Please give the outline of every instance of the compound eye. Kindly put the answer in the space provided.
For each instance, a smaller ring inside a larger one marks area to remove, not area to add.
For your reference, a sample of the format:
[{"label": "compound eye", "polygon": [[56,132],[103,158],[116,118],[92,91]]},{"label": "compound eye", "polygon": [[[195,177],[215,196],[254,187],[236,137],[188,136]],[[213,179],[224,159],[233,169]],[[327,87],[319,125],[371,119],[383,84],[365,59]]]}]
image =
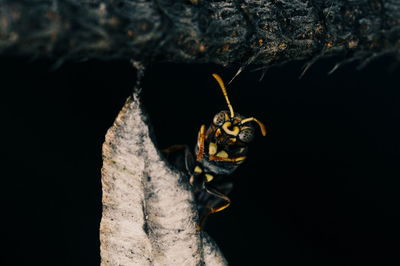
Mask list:
[{"label": "compound eye", "polygon": [[222,111],[218,113],[214,116],[213,121],[214,125],[218,126],[219,127],[223,125],[226,120],[227,113],[226,111]]},{"label": "compound eye", "polygon": [[239,139],[243,142],[248,143],[252,141],[254,137],[254,129],[250,128],[246,128],[246,129],[241,130],[238,135]]}]

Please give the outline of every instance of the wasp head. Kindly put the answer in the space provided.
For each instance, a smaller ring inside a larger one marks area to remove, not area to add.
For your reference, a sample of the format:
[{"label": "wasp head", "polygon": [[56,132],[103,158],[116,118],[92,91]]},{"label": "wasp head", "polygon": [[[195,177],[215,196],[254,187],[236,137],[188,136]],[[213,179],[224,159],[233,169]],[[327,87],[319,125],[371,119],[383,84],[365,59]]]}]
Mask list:
[{"label": "wasp head", "polygon": [[214,73],[213,76],[217,81],[221,88],[230,111],[222,111],[216,114],[213,119],[213,125],[217,127],[216,134],[216,138],[221,140],[227,137],[232,141],[230,142],[236,142],[237,139],[243,143],[247,143],[251,142],[254,137],[255,132],[255,128],[251,122],[257,123],[260,129],[263,136],[267,135],[266,134],[266,129],[263,123],[253,117],[246,118],[243,116],[234,113],[233,108],[229,100],[226,89],[222,80],[220,76]]},{"label": "wasp head", "polygon": [[221,139],[228,136],[231,140],[234,139],[238,140],[244,143],[248,143],[252,141],[254,137],[255,133],[255,126],[250,122],[255,122],[259,125],[262,135],[265,136],[266,134],[266,130],[264,124],[256,119],[252,117],[250,118],[246,118],[242,115],[236,114],[233,118],[229,116],[229,111],[221,111],[214,116],[213,120],[213,124],[216,128],[216,137]]}]

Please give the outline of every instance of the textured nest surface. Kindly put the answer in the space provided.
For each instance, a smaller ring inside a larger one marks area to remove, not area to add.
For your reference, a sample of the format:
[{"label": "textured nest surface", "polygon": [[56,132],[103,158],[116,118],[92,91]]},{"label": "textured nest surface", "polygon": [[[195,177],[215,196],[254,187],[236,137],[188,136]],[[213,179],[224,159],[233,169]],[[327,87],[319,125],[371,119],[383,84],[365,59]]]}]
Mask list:
[{"label": "textured nest surface", "polygon": [[197,220],[197,213],[192,193],[187,182],[187,177],[171,168],[163,161],[153,143],[147,123],[147,116],[142,110],[138,95],[134,94],[128,100],[116,119],[114,124],[107,133],[105,142],[103,146],[103,164],[102,173],[103,195],[103,214],[100,231],[102,265],[227,265],[226,261],[213,241],[202,231],[196,230]]}]

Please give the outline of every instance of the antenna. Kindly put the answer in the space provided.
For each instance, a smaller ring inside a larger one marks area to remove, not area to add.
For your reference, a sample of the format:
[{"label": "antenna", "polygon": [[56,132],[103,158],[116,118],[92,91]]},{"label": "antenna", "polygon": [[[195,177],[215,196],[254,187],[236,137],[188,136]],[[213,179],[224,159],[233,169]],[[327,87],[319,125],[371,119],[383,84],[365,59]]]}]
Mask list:
[{"label": "antenna", "polygon": [[230,114],[231,118],[234,118],[234,113],[233,108],[228,97],[226,89],[223,81],[221,77],[217,74],[213,74],[211,75],[215,78],[219,85],[222,91],[228,106],[229,110],[230,110]]},{"label": "antenna", "polygon": [[259,126],[262,134],[264,137],[267,133],[266,129],[264,124],[257,119],[253,117],[249,117],[251,118],[242,119],[244,120],[240,121],[240,124],[244,124],[248,122],[253,121],[257,123]]}]

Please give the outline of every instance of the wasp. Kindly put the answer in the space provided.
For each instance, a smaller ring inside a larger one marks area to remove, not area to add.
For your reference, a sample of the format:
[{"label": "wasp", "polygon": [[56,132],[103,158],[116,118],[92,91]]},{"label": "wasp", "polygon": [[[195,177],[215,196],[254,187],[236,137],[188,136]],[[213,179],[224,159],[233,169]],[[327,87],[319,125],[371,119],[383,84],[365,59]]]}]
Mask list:
[{"label": "wasp", "polygon": [[265,125],[254,117],[246,117],[234,112],[233,108],[228,96],[226,88],[222,79],[218,74],[212,74],[221,89],[229,110],[221,111],[215,115],[209,127],[203,124],[198,133],[197,142],[193,155],[187,145],[174,145],[162,151],[169,153],[184,149],[183,160],[181,155],[174,160],[174,164],[179,168],[186,171],[189,177],[189,182],[193,189],[201,218],[199,223],[198,228],[202,228],[207,216],[225,209],[231,204],[231,200],[227,195],[232,190],[233,182],[226,177],[230,175],[245,161],[248,148],[248,144],[253,140],[256,130],[254,123],[258,126],[263,136],[267,135]]}]

